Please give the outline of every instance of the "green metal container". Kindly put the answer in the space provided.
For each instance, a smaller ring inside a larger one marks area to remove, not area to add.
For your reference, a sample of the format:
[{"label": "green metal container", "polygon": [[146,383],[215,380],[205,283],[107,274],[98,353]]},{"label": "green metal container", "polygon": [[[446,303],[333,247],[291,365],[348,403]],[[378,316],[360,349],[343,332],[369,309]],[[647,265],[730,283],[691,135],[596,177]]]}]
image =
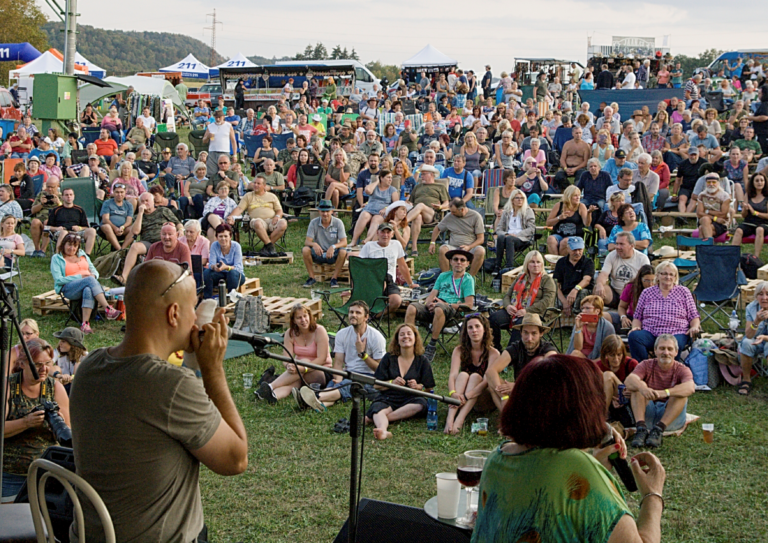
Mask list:
[{"label": "green metal container", "polygon": [[35,118],[46,120],[72,120],[77,118],[77,81],[75,77],[61,74],[36,74],[34,78],[34,112]]}]

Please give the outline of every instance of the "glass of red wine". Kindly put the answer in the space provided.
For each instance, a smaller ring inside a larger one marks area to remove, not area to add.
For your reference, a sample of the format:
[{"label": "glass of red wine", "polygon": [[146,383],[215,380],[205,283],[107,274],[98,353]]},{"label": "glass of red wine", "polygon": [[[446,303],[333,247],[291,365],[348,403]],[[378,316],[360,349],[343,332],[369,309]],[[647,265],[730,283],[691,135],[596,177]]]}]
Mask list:
[{"label": "glass of red wine", "polygon": [[467,451],[457,456],[457,477],[459,482],[466,487],[466,512],[465,517],[457,519],[456,522],[463,525],[470,525],[474,524],[475,520],[472,507],[472,496],[480,482],[481,477],[485,461],[487,457],[488,451]]}]

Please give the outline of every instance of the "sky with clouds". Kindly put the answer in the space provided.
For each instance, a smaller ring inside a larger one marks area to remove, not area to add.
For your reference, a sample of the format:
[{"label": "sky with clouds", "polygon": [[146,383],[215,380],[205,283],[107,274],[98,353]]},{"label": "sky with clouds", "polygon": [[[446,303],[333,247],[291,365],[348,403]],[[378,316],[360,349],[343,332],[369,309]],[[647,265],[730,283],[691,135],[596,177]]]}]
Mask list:
[{"label": "sky with clouds", "polygon": [[459,61],[460,67],[479,71],[489,62],[497,73],[511,69],[514,57],[551,57],[586,61],[588,35],[596,45],[610,45],[612,35],[654,37],[658,47],[667,35],[672,53],[693,56],[710,47],[725,50],[768,47],[768,38],[760,26],[750,26],[750,16],[765,9],[765,0],[742,0],[733,8],[721,1],[701,0],[695,2],[675,0],[659,3],[618,0],[607,2],[579,0],[539,0],[525,3],[500,0],[421,2],[406,0],[294,0],[273,2],[242,0],[228,0],[216,3],[193,0],[164,0],[159,4],[146,0],[134,0],[130,5],[130,17],[114,14],[103,0],[79,0],[80,23],[108,29],[162,31],[185,34],[210,44],[210,32],[202,29],[211,24],[208,15],[216,7],[217,19],[222,22],[217,32],[217,49],[225,58],[241,53],[266,57],[292,55],[319,41],[329,50],[337,44],[356,49],[363,63],[379,59],[384,64],[399,64],[414,55],[428,43]]}]

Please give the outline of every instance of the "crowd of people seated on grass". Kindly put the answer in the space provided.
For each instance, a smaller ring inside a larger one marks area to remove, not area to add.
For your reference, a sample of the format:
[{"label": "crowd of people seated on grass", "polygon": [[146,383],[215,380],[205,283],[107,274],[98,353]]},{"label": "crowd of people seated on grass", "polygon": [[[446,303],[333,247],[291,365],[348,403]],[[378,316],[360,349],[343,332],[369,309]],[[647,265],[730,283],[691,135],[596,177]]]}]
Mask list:
[{"label": "crowd of people seated on grass", "polygon": [[[615,451],[626,457],[626,445],[616,431],[617,449],[599,448],[608,420],[633,429],[631,447],[661,448],[665,434],[684,430],[695,383],[684,359],[702,328],[699,307],[670,259],[651,265],[654,240],[649,221],[655,208],[693,213],[701,239],[737,245],[756,234],[754,253],[759,257],[766,220],[766,136],[768,132],[768,87],[748,87],[728,93],[734,104],[722,113],[703,103],[698,76],[685,85],[685,97],[626,115],[609,103],[595,114],[577,103],[571,86],[600,86],[609,77],[585,72],[565,85],[539,77],[539,102],[523,103],[516,82],[506,74],[501,83],[506,103],[493,105],[490,86],[460,74],[436,80],[434,101],[424,100],[420,118],[402,115],[409,87],[363,99],[357,120],[340,117],[354,104],[331,95],[319,120],[312,102],[282,100],[261,119],[251,110],[243,117],[221,109],[194,116],[207,151],[180,144],[157,153],[148,145],[153,129],[141,122],[124,135],[116,110],[100,119],[90,107],[84,119],[102,128],[99,140],[82,156],[55,132],[35,140],[26,118],[7,149],[26,162],[15,166],[10,186],[0,187],[0,243],[6,268],[24,255],[24,241],[15,232],[18,219],[29,213],[34,256],[44,258],[50,245],[54,290],[81,307],[82,327],[58,332],[58,354],[41,337],[34,321],[21,323],[33,359],[14,346],[6,447],[13,461],[5,464],[3,496],[16,493],[29,461],[53,442],[41,436],[42,416],[31,409],[39,397],[55,399],[69,424],[68,388],[77,381],[94,312],[101,308],[109,320],[122,316],[108,301],[89,255],[100,235],[112,249],[126,252],[123,270],[110,278],[118,286],[162,270],[163,290],[147,281],[140,288],[186,301],[184,317],[192,320],[193,272],[199,297],[208,299],[221,279],[231,291],[245,281],[244,242],[233,239],[238,228],[250,230],[264,257],[275,255],[289,227],[300,233],[307,288],[316,288],[319,265],[334,288],[350,256],[378,261],[387,270],[375,296],[385,299],[376,310],[360,299],[349,304],[346,322],[332,340],[307,305],[293,305],[282,342],[298,363],[263,373],[255,391],[257,400],[270,404],[286,399],[319,412],[351,399],[350,382],[325,370],[346,369],[417,391],[436,390],[460,401],[449,408],[443,430],[448,436],[467,432],[467,417],[499,409],[501,434],[510,439],[486,464],[475,539],[493,541],[494,525],[520,518],[525,496],[501,501],[504,486],[517,485],[557,508],[572,487],[534,480],[543,468],[573,472],[586,495],[589,534],[636,536],[637,530],[659,530],[664,472],[655,456],[641,452],[632,468],[643,495],[639,520],[634,522],[614,479],[597,463]],[[398,422],[427,416],[427,401],[379,386],[364,386],[372,401],[365,415],[377,440],[398,439]],[[746,328],[739,355],[742,374],[737,393],[748,396],[752,387],[750,371],[768,344],[768,283],[760,282],[746,310]],[[396,316],[404,300],[402,289],[417,287],[406,257],[424,260],[436,255],[439,271],[424,297],[412,301],[388,338],[374,323],[384,315]],[[496,307],[477,307],[485,269],[495,278],[522,263]],[[624,70],[610,87],[652,86],[651,79],[675,85],[676,67],[652,75],[645,64]],[[315,206],[319,216],[306,223],[291,223],[289,199],[311,176],[318,199],[298,208]],[[79,192],[67,184],[67,177],[86,178],[102,201],[97,222],[91,223]],[[554,345],[552,313],[571,321],[568,347]],[[537,535],[521,524],[519,535],[554,541],[557,525],[543,522]],[[245,136],[262,136],[263,147],[243,158],[240,144]],[[291,135],[282,149],[269,138]],[[341,219],[350,204],[354,225]],[[548,508],[539,508],[536,517],[546,522]],[[443,362],[447,380],[432,370]],[[461,92],[464,76],[475,92]],[[132,329],[150,334],[145,321]],[[594,446],[596,459],[579,450]],[[537,228],[547,230],[539,248]],[[542,214],[548,199],[560,200]]]},{"label": "crowd of people seated on grass", "polygon": [[[475,84],[474,93],[458,96],[463,74],[428,87],[413,116],[403,114],[403,103],[415,97],[406,83],[354,103],[334,97],[322,105],[282,98],[265,112],[246,111],[244,116],[202,104],[195,109],[195,127],[205,132],[193,153],[185,142],[158,150],[150,144],[157,127],[141,119],[126,133],[117,108],[111,108],[101,119],[90,104],[82,114],[85,125],[102,128],[97,140],[84,146],[76,134],[40,133],[27,116],[0,149],[8,159],[16,159],[8,187],[0,187],[4,265],[23,256],[23,242],[15,236],[16,221],[28,214],[35,257],[44,257],[52,244],[51,272],[58,292],[82,305],[82,333],[92,333],[91,318],[98,305],[111,320],[121,314],[108,303],[89,256],[99,236],[126,254],[123,269],[109,279],[122,286],[142,259],[156,258],[189,266],[199,256],[204,267],[194,273],[203,299],[222,278],[232,290],[245,281],[243,246],[233,238],[238,228],[247,228],[262,245],[260,256],[274,256],[291,219],[287,200],[313,177],[319,214],[304,231],[301,252],[309,288],[317,284],[317,266],[331,266],[330,285],[335,287],[349,256],[387,260],[386,282],[380,289],[388,305],[376,316],[363,301],[349,306],[348,325],[338,332],[332,349],[326,331],[303,306],[293,308],[284,342],[300,366],[286,365],[283,375],[264,375],[256,397],[271,403],[292,396],[297,403],[321,411],[350,397],[348,385],[330,374],[301,367],[301,360],[357,371],[421,391],[443,385],[463,405],[451,409],[443,431],[458,434],[473,409],[503,408],[515,388],[515,380],[534,359],[557,351],[546,338],[551,326],[546,311],[556,307],[573,322],[567,354],[592,360],[601,373],[606,417],[635,425],[634,446],[660,446],[663,431],[681,428],[692,387],[691,372],[677,361],[701,330],[699,312],[687,287],[679,284],[677,267],[667,262],[651,267],[652,233],[648,223],[652,209],[695,213],[699,237],[737,245],[756,234],[754,253],[759,256],[768,219],[766,176],[768,172],[768,86],[750,85],[728,92],[733,102],[720,111],[706,105],[703,92],[714,86],[695,75],[685,84],[684,99],[673,98],[628,114],[615,103],[592,109],[556,81],[534,100],[524,103],[513,77],[502,77],[505,100],[494,105],[493,89]],[[420,258],[420,252],[438,256],[440,272],[426,297],[408,305],[403,323],[387,339],[368,319],[396,313],[402,304],[401,287],[416,286],[405,257]],[[426,414],[426,403],[371,388],[380,397],[366,414],[379,440],[394,437],[389,423]],[[481,272],[492,248],[496,259],[489,271],[498,276],[522,259],[522,270],[505,291],[501,304],[486,316],[475,311]],[[742,364],[749,369],[768,335],[761,327],[768,314],[765,289],[759,288],[748,317],[750,348],[742,347]],[[97,223],[91,224],[67,178],[90,179],[101,205]],[[436,384],[431,369],[444,336],[458,330],[447,383]],[[556,200],[544,221],[546,253],[560,257],[551,274],[536,244],[536,214],[549,197]],[[641,85],[638,75],[624,69],[615,85]],[[244,136],[261,137],[259,149],[248,153]],[[353,227],[339,218],[346,205],[352,206]],[[585,239],[594,228],[596,252],[588,253]],[[747,369],[738,392],[748,395],[751,385]],[[576,82],[604,81],[584,72]],[[616,337],[628,333],[628,348]],[[425,228],[432,238],[418,243]],[[496,175],[495,188],[486,181]]]}]

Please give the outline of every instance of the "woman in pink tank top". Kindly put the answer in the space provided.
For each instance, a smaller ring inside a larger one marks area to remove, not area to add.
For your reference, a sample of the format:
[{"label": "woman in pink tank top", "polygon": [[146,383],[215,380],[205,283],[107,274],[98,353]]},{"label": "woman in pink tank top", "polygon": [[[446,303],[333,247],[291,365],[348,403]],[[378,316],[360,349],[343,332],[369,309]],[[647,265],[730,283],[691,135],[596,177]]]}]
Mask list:
[{"label": "woman in pink tank top", "polygon": [[314,318],[309,309],[300,304],[295,304],[290,312],[289,327],[284,336],[284,346],[295,358],[298,363],[298,367],[291,363],[284,363],[285,371],[271,383],[264,381],[260,383],[255,393],[258,399],[267,400],[271,405],[295,392],[297,396],[299,388],[303,386],[302,379],[308,384],[318,384],[322,388],[332,379],[331,375],[325,372],[308,368],[301,365],[302,361],[331,368],[332,364],[327,331],[322,325],[316,323]]}]

